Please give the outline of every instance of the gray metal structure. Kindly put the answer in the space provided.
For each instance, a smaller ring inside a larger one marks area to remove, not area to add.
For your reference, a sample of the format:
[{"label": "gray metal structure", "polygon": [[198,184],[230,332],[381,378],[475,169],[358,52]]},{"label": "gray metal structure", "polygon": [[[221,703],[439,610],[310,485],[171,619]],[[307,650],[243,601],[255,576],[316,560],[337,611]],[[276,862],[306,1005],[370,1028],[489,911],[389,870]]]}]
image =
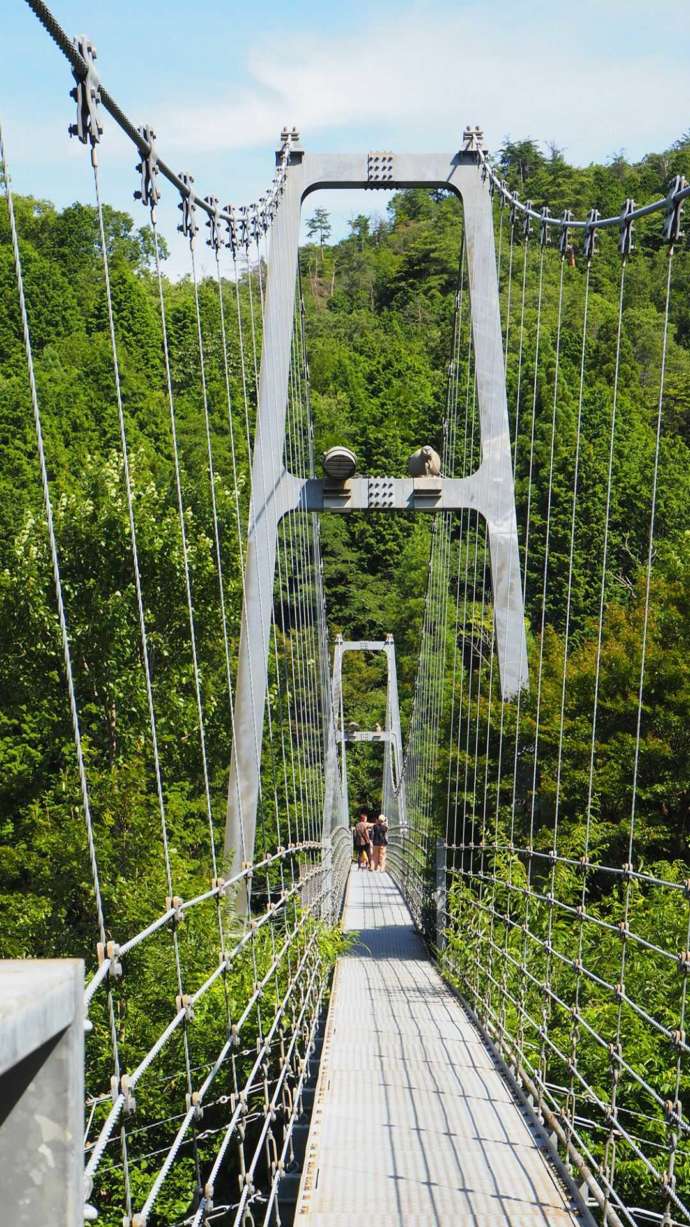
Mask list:
[{"label": "gray metal structure", "polygon": [[[514,696],[527,682],[527,660],[491,202],[487,180],[481,173],[481,153],[470,150],[453,155],[372,153],[357,156],[307,154],[294,143],[289,152],[282,194],[273,225],[266,286],[262,353],[235,712],[235,736],[231,760],[225,845],[227,867],[251,862],[255,839],[278,528],[282,516],[296,512],[411,511],[455,511],[468,507],[483,515],[488,533],[498,659],[503,697]],[[356,476],[344,482],[299,476],[287,470],[285,458],[285,429],[294,316],[301,208],[306,197],[321,188],[401,188],[426,186],[451,190],[462,200],[481,438],[481,461],[475,473],[465,478]]]},{"label": "gray metal structure", "polygon": [[1,1221],[13,1227],[82,1227],[84,1220],[84,1198],[82,1152],[84,1089],[84,964],[80,959],[38,960],[0,961],[0,1187],[2,1191]]},{"label": "gray metal structure", "polygon": [[[323,837],[324,845],[337,825],[349,826],[351,821],[347,781],[347,754],[346,747],[348,742],[381,742],[384,746],[382,808],[390,824],[406,828],[406,815],[402,744],[394,637],[389,633],[383,641],[350,641],[337,634],[335,639],[331,688],[331,710],[334,718],[329,725],[326,756]],[[382,652],[386,655],[387,672],[386,730],[348,732],[345,727],[343,705],[342,672],[344,653],[354,651]],[[340,746],[340,764],[338,760],[338,746]]]}]

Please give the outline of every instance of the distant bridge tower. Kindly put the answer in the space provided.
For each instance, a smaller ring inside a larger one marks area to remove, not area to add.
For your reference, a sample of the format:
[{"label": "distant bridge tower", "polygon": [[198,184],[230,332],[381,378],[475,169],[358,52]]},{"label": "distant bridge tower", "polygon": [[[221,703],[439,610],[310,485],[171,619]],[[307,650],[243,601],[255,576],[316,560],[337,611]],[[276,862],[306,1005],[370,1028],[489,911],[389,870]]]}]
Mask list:
[{"label": "distant bridge tower", "polygon": [[[394,638],[389,633],[384,641],[345,641],[339,634],[335,640],[332,680],[331,700],[334,719],[329,725],[326,760],[323,836],[325,842],[338,824],[349,825],[351,820],[347,782],[347,742],[382,742],[384,747],[383,766],[382,809],[392,826],[405,828],[407,824],[406,813],[401,729]],[[387,667],[387,690],[385,731],[360,731],[348,734],[345,729],[342,696],[342,669],[344,653],[350,651],[385,652]],[[338,746],[340,746],[340,768],[338,761]]]}]

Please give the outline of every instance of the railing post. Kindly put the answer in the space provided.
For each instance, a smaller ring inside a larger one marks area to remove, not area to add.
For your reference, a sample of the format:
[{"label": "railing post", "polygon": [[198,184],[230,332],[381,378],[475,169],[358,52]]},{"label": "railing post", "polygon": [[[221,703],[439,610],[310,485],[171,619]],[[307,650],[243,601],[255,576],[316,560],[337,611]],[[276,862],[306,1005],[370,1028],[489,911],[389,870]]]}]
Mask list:
[{"label": "railing post", "polygon": [[84,1227],[84,1203],[82,1147],[84,1088],[84,965],[81,959],[8,961],[0,961],[0,1185],[2,1189],[2,1221],[15,1227]]},{"label": "railing post", "polygon": [[435,890],[434,894],[436,903],[436,946],[440,953],[444,950],[446,942],[445,934],[446,924],[447,900],[447,859],[446,848],[444,839],[439,838],[436,843],[435,874]]}]

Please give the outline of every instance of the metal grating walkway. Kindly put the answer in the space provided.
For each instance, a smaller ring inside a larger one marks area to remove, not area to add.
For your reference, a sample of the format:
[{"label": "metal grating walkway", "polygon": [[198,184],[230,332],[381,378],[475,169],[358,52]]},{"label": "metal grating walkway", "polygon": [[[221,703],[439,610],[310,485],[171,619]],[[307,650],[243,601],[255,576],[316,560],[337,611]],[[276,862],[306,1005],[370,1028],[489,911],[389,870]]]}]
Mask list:
[{"label": "metal grating walkway", "polygon": [[468,1225],[475,1227],[557,1227],[584,1222],[537,1143],[535,1136],[477,1031],[432,964],[399,893],[389,876],[352,870],[343,928],[360,931],[359,943],[338,962],[295,1222],[301,1227],[421,1227]]}]

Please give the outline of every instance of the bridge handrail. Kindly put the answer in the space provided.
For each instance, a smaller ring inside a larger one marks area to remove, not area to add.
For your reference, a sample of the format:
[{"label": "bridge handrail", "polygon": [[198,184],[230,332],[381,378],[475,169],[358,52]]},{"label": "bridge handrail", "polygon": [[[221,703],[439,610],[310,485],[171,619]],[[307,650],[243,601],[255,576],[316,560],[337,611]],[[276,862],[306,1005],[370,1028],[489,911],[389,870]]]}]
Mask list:
[{"label": "bridge handrail", "polygon": [[[291,889],[284,892],[278,904],[251,923],[242,937],[226,955],[200,987],[190,996],[188,1002],[180,1007],[167,1026],[131,1074],[122,1074],[120,1081],[120,1090],[93,1146],[84,1174],[88,1196],[91,1182],[100,1162],[109,1139],[126,1103],[128,1094],[135,1090],[138,1083],[193,1007],[227,969],[229,963],[281,909],[289,900],[299,894],[307,882],[325,871],[320,864],[303,877],[295,882]],[[260,996],[267,980],[271,977],[297,934],[317,912],[317,908],[327,892],[324,888],[309,905],[300,921],[277,955],[262,979],[257,982],[244,1010],[232,1028],[231,1034],[205,1081],[199,1094],[205,1094],[230,1047],[235,1046],[240,1030]]]},{"label": "bridge handrail", "polygon": [[224,895],[234,886],[251,877],[254,872],[266,868],[290,855],[306,851],[322,849],[319,841],[305,841],[281,848],[258,862],[245,866],[236,874],[226,880],[219,879],[218,883],[207,891],[188,900],[183,900],[176,906],[172,906],[145,928],[121,945],[113,943],[113,954],[105,956],[87,985],[84,997],[85,1009],[87,1013],[92,999],[97,989],[106,979],[114,962],[135,948],[143,941],[196,905]]},{"label": "bridge handrail", "polygon": [[[660,1174],[622,1124],[617,1120],[617,1128],[622,1136],[645,1167],[656,1179],[660,1179]],[[574,1076],[586,1091],[588,1096],[606,1118],[611,1107],[597,1093],[577,1067],[572,1070]],[[513,1045],[517,1061],[521,1065],[525,1063],[529,1066],[544,1094],[548,1096],[548,1091],[538,1070],[531,1065],[524,1050],[519,1050]],[[505,985],[501,985],[501,991],[519,1013],[534,1025],[535,1021],[524,1007]],[[544,1033],[544,1039],[546,1044],[558,1058],[567,1066],[570,1059],[555,1042],[548,1033]],[[678,1196],[675,1190],[669,1186],[667,1192],[676,1205],[683,1213],[690,1215],[690,1209]],[[494,985],[498,986],[498,982],[489,969],[482,965],[476,956],[468,955],[470,959]],[[538,984],[541,991],[547,991],[553,998],[553,991],[527,971],[527,978]],[[617,1203],[621,1208],[626,1209],[618,1198],[612,1185],[608,1185],[610,1194],[616,1197]],[[582,1146],[582,1141],[575,1127],[570,1125],[571,1132]],[[496,1023],[503,1040],[507,1042],[506,1030]],[[682,1119],[674,1112],[674,1122]],[[558,1110],[558,1103],[553,1099],[554,1108]],[[566,1004],[558,999],[561,1005]],[[522,968],[520,974],[525,974]]]}]

